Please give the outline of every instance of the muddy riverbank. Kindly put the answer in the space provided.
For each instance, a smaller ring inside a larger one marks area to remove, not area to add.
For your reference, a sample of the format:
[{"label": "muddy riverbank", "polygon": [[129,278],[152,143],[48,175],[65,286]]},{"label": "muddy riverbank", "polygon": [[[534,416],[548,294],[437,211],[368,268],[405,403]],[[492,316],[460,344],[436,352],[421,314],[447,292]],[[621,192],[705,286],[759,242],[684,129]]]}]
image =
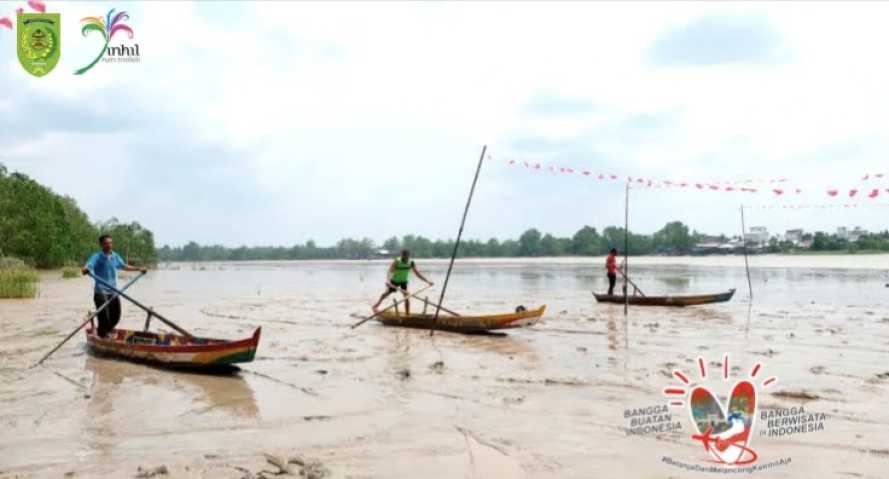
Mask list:
[{"label": "muddy riverbank", "polygon": [[[800,408],[827,415],[823,430],[761,437],[769,423],[760,423],[751,444],[762,465],[788,457],[791,463],[768,470],[763,477],[884,477],[889,461],[884,428],[889,416],[882,404],[889,393],[889,319],[888,256],[752,257],[754,302],[749,304],[742,258],[630,258],[635,281],[648,293],[680,294],[739,289],[730,303],[684,309],[632,308],[626,320],[621,305],[597,305],[589,292],[606,287],[600,261],[573,259],[509,260],[469,260],[459,263],[448,292],[448,307],[467,313],[500,312],[547,303],[548,310],[541,324],[501,336],[469,336],[387,328],[373,322],[351,331],[352,313],[364,314],[381,289],[385,266],[382,262],[306,262],[175,264],[151,273],[131,289],[133,295],[198,334],[226,338],[247,337],[260,324],[264,333],[256,359],[233,377],[177,373],[88,355],[79,335],[39,368],[27,369],[76,325],[90,306],[90,282],[45,274],[36,300],[0,300],[0,477],[138,477],[257,477],[287,469],[293,474],[362,478],[425,478],[702,477],[708,474],[678,467],[673,463],[709,465],[707,453],[690,438],[693,426],[682,408],[668,409],[684,430],[628,435],[628,410],[667,403],[662,389],[675,384],[674,369],[697,375],[697,358],[703,356],[712,372],[720,371],[725,353],[730,354],[729,381],[745,378],[756,363],[776,382],[759,390],[759,408],[774,410]],[[140,328],[145,314],[125,303],[121,327]],[[442,281],[446,262],[419,260],[419,265],[433,280]],[[724,399],[728,387],[717,381],[713,386]]]}]

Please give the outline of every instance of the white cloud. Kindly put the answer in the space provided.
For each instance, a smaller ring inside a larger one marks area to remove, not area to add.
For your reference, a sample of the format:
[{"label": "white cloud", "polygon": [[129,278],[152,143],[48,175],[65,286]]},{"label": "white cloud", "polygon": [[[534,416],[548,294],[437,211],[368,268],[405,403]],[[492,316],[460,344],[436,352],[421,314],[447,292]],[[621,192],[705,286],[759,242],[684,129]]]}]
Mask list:
[{"label": "white cloud", "polygon": [[[0,110],[5,115],[53,115],[56,111],[16,111],[19,96],[39,96],[69,116],[73,106],[109,120],[105,136],[69,125],[6,139],[5,163],[76,197],[93,218],[115,216],[139,220],[154,229],[160,242],[287,243],[313,238],[326,243],[344,236],[382,237],[413,232],[434,236],[452,236],[480,146],[487,142],[494,157],[515,155],[637,175],[703,179],[784,175],[819,188],[829,183],[847,183],[885,163],[889,67],[879,60],[888,35],[880,22],[889,7],[883,4],[819,4],[695,3],[332,3],[122,3],[116,8],[128,10],[144,59],[137,65],[99,65],[81,78],[70,74],[93,54],[95,38],[81,38],[76,19],[110,8],[99,2],[50,2],[64,17],[62,63],[50,76],[36,80],[22,71],[14,58],[2,61]],[[534,177],[493,162],[485,168],[466,235],[512,237],[529,225],[567,235],[587,222],[599,226],[622,220],[620,190],[569,177]],[[650,62],[651,47],[661,38],[700,19],[735,16],[764,19],[783,61],[666,66]],[[642,192],[633,223],[648,231],[679,215],[701,230],[734,232],[737,203],[772,201],[699,193]],[[103,167],[133,171],[140,173],[120,174],[122,189],[99,195],[71,180]],[[811,227],[833,226],[847,221],[841,214],[805,219]],[[89,146],[103,151],[111,144],[115,157],[96,162]],[[0,30],[0,48],[13,52],[12,35]],[[879,215],[864,214],[859,221],[878,227]],[[560,111],[558,102],[592,107]],[[827,201],[815,194],[804,201]]]}]

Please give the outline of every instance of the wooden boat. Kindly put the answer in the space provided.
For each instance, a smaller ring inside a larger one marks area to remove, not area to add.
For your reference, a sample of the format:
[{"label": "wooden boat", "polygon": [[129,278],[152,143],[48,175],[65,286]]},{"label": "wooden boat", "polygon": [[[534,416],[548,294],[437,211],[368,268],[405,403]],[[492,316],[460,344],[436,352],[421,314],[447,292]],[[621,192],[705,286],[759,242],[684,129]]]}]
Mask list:
[{"label": "wooden boat", "polygon": [[106,338],[99,337],[93,328],[87,329],[86,333],[88,346],[91,352],[141,362],[151,363],[162,366],[181,368],[208,369],[229,367],[235,364],[249,362],[254,359],[261,332],[261,327],[255,330],[252,337],[234,341],[193,337],[168,333],[157,333],[118,329],[113,330]]},{"label": "wooden boat", "polygon": [[[667,306],[682,307],[687,306],[709,304],[729,301],[733,296],[736,290],[731,288],[729,291],[716,294],[673,296],[645,296],[637,295],[629,296],[629,304],[640,306]],[[601,294],[593,293],[597,301],[601,303],[612,303],[625,304],[625,296]]]},{"label": "wooden boat", "polygon": [[[436,330],[440,330],[463,333],[482,333],[490,331],[530,326],[538,321],[544,313],[546,307],[545,305],[535,309],[495,315],[463,316],[457,316],[441,313],[434,325]],[[399,314],[393,311],[386,311],[375,317],[378,321],[387,326],[396,326],[412,328],[430,329],[433,325],[434,314],[413,314],[409,315]]]}]

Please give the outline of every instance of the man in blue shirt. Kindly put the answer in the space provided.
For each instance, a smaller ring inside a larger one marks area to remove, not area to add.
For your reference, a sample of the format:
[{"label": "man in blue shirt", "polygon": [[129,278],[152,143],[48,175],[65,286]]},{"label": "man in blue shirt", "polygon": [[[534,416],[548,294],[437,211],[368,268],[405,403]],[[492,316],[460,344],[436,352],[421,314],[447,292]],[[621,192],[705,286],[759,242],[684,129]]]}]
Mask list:
[{"label": "man in blue shirt", "polygon": [[[91,255],[86,264],[82,269],[82,274],[89,272],[117,289],[117,270],[146,272],[146,270],[134,267],[126,263],[117,253],[112,250],[113,243],[111,235],[105,234],[98,237],[102,250]],[[111,303],[98,315],[99,324],[97,334],[104,338],[119,323],[121,312],[120,297],[115,297]],[[94,302],[97,308],[106,302],[114,292],[104,285],[96,281],[94,291]]]}]

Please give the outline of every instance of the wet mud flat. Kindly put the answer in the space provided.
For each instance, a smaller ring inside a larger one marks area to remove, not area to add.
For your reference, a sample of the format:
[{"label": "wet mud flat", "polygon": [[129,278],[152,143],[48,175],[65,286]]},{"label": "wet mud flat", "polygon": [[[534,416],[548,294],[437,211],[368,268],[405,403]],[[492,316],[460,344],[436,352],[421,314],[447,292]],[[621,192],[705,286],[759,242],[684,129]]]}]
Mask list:
[{"label": "wet mud flat", "polygon": [[[169,371],[88,355],[79,335],[39,368],[27,369],[77,324],[90,306],[90,283],[47,274],[34,301],[0,301],[0,477],[308,477],[399,478],[700,477],[704,475],[663,464],[664,456],[681,462],[705,464],[708,458],[689,430],[639,435],[627,434],[626,410],[666,403],[662,390],[673,383],[672,370],[695,371],[698,356],[715,372],[728,352],[732,381],[747,377],[754,363],[778,381],[759,391],[760,407],[770,410],[800,408],[827,415],[823,431],[751,439],[762,463],[789,456],[791,464],[765,472],[765,477],[884,477],[889,461],[883,426],[889,419],[884,403],[889,391],[889,289],[885,288],[889,258],[878,256],[850,264],[845,259],[752,257],[754,302],[748,303],[743,264],[739,258],[638,258],[633,264],[635,280],[648,294],[718,292],[735,286],[739,291],[730,303],[694,308],[631,308],[626,320],[621,305],[597,305],[589,292],[606,288],[599,261],[569,259],[466,261],[459,264],[449,287],[449,307],[465,313],[508,312],[519,306],[549,305],[544,320],[533,328],[508,332],[505,336],[469,336],[384,327],[372,321],[353,331],[351,313],[365,314],[380,291],[381,262],[314,262],[183,264],[153,272],[132,288],[131,294],[197,334],[228,338],[247,337],[258,324],[264,330],[256,360],[234,375],[206,375]],[[121,327],[141,328],[145,315],[125,304]],[[419,266],[434,279],[444,274],[445,262],[421,261]]]}]

